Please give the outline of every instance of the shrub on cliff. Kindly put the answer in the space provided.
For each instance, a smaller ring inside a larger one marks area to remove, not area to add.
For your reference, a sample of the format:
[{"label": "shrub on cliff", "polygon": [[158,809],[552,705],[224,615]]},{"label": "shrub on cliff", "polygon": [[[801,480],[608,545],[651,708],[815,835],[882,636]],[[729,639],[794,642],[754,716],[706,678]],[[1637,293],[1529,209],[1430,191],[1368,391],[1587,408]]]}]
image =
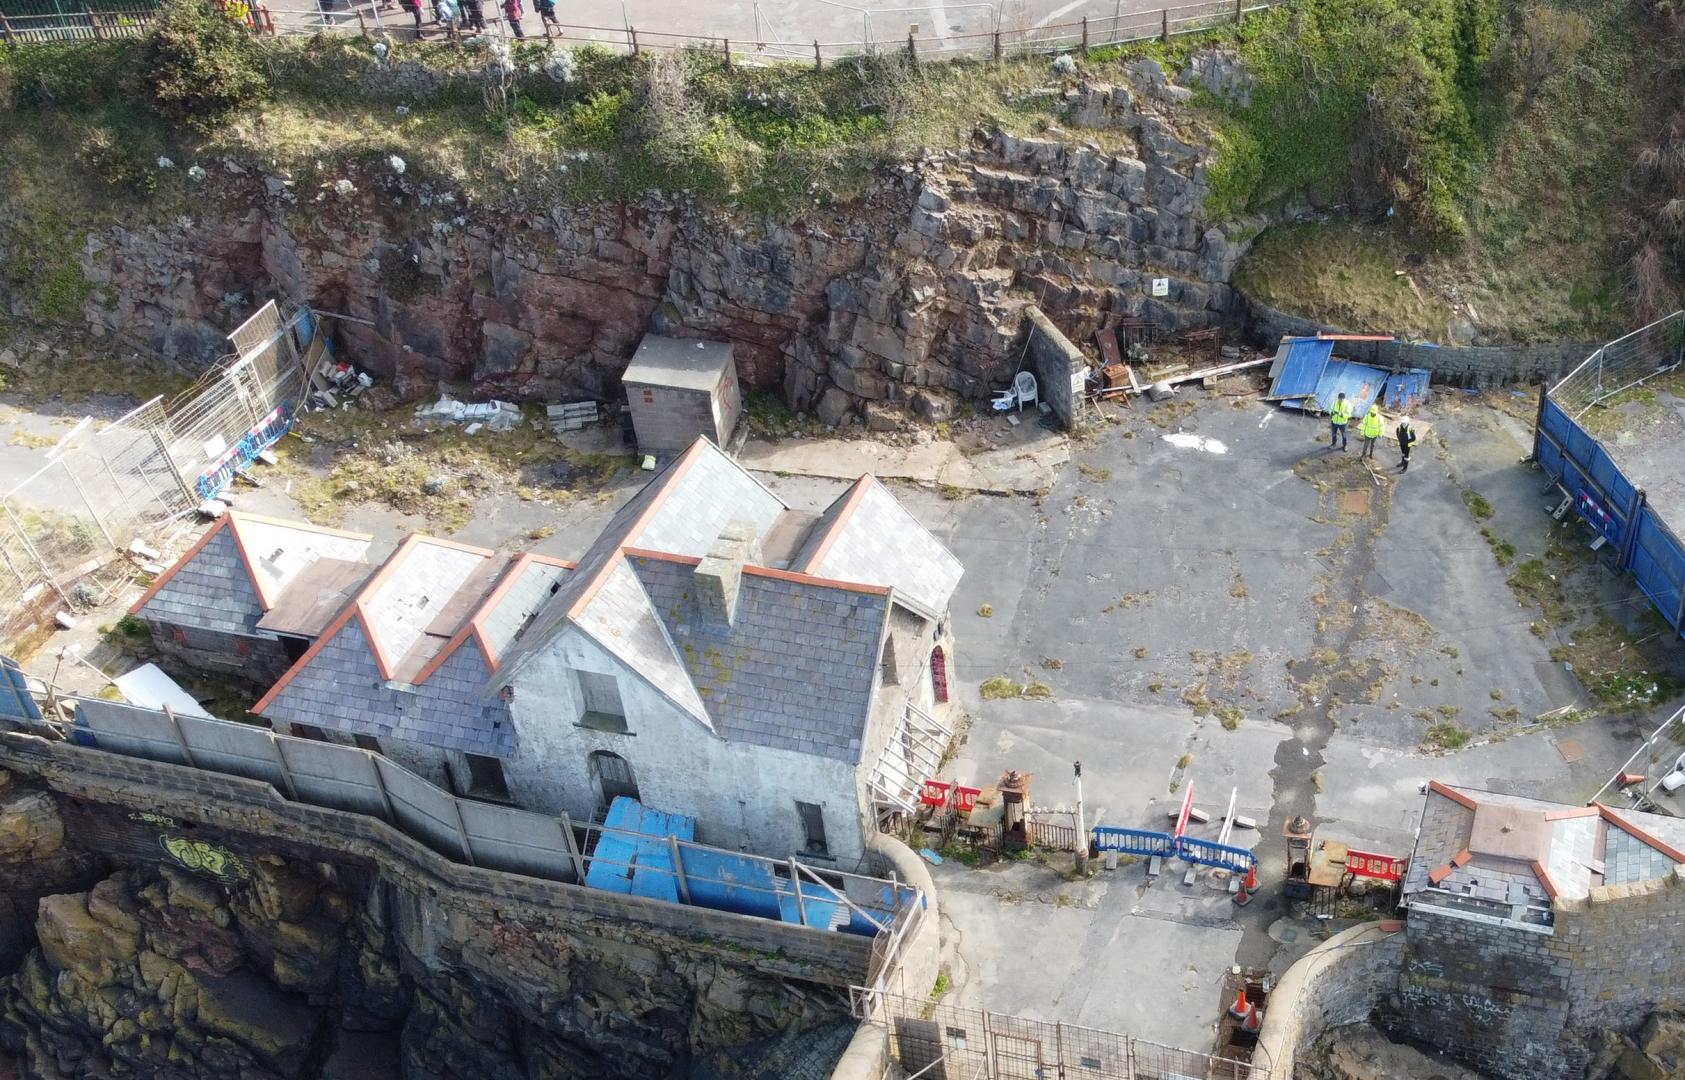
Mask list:
[{"label": "shrub on cliff", "polygon": [[203,128],[214,127],[233,113],[268,96],[270,84],[259,45],[251,33],[216,10],[207,0],[165,0],[154,26],[146,39],[142,62],[153,107],[163,115]]}]

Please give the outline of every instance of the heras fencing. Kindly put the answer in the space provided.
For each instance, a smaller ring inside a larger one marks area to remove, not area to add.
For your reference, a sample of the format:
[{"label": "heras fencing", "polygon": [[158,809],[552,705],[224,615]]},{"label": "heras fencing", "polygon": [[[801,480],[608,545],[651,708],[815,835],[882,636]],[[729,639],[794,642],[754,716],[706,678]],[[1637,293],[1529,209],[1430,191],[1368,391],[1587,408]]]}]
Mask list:
[{"label": "heras fencing", "polygon": [[152,571],[161,552],[187,532],[194,507],[219,494],[264,451],[288,431],[304,399],[311,372],[329,356],[328,345],[307,308],[285,314],[271,300],[229,337],[235,351],[174,400],[153,399],[103,428],[86,418],[62,438],[39,469],[0,495],[0,640],[14,641],[59,611],[77,613],[105,603],[139,574]]},{"label": "heras fencing", "polygon": [[1075,1080],[1253,1080],[1265,1074],[1248,1063],[1199,1052],[1169,1047],[1121,1033],[1009,1015],[856,987],[851,995],[857,1017],[885,1027],[889,1056],[907,1075],[930,1080],[1036,1080],[1057,1077]]},{"label": "heras fencing", "polygon": [[1602,347],[1547,392],[1541,401],[1533,457],[1549,478],[1546,490],[1557,489],[1563,500],[1555,515],[1560,518],[1571,509],[1600,535],[1599,550],[1606,550],[1612,569],[1629,572],[1674,631],[1685,632],[1685,547],[1640,486],[1632,480],[1603,442],[1587,428],[1592,411],[1619,403],[1618,394],[1680,369],[1685,360],[1685,312],[1678,312]]},{"label": "heras fencing", "polygon": [[[1279,2],[1249,3],[1244,0],[1213,0],[1147,8],[1117,3],[1112,13],[1041,22],[1008,20],[993,4],[950,4],[871,11],[860,7],[861,37],[856,40],[792,39],[788,31],[773,31],[758,2],[734,21],[723,17],[709,34],[633,25],[630,19],[618,25],[546,22],[533,13],[511,23],[496,0],[481,0],[486,33],[498,37],[590,43],[634,55],[649,51],[693,50],[717,53],[726,64],[785,61],[823,64],[857,56],[900,51],[912,58],[974,56],[997,58],[1063,52],[1085,53],[1091,49],[1202,32],[1240,21]],[[281,3],[230,6],[231,15],[263,34],[333,34],[388,35],[458,40],[470,36],[467,23],[439,24],[431,0],[423,0],[422,26],[400,7],[349,0],[292,0]],[[99,11],[0,17],[0,39],[20,43],[92,40],[141,32],[151,14],[144,9],[96,2]],[[934,32],[948,9],[987,9],[982,18],[956,32]],[[880,32],[891,18],[908,27],[906,34]],[[1055,19],[1070,8],[1054,8]]]}]

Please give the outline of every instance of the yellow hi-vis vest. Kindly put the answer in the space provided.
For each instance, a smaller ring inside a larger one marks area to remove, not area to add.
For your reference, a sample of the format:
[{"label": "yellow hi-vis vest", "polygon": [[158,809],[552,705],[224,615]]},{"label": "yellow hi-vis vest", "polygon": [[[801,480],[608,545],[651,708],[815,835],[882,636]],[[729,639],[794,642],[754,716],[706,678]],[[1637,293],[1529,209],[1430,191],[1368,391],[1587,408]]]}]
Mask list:
[{"label": "yellow hi-vis vest", "polygon": [[1373,439],[1379,438],[1383,432],[1383,421],[1378,407],[1372,407],[1364,415],[1361,422],[1360,433],[1364,438]]},{"label": "yellow hi-vis vest", "polygon": [[1332,424],[1342,426],[1346,425],[1351,417],[1351,406],[1348,400],[1337,399],[1330,410],[1330,419]]}]

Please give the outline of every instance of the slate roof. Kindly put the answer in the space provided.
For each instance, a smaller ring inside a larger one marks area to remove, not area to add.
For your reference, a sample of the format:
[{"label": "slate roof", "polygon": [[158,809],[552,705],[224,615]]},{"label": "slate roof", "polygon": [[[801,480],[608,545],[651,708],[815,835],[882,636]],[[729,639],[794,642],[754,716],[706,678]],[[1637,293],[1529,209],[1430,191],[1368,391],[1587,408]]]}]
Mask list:
[{"label": "slate roof", "polygon": [[963,573],[963,564],[874,477],[868,474],[863,476],[822,514],[791,561],[792,570],[827,578],[893,587],[899,600],[928,619],[940,619],[946,612],[953,592]]},{"label": "slate roof", "polygon": [[1416,845],[1405,877],[1404,897],[1436,891],[1496,904],[1546,906],[1553,898],[1582,899],[1596,886],[1648,881],[1666,876],[1676,863],[1685,863],[1685,823],[1662,816],[1601,806],[1576,807],[1523,797],[1433,783],[1429,786]]},{"label": "slate roof", "polygon": [[671,338],[651,333],[644,336],[622,376],[623,383],[709,391],[716,387],[732,361],[732,348],[730,343]]},{"label": "slate roof", "polygon": [[874,682],[891,608],[890,589],[830,582],[782,571],[745,566],[731,622],[709,620],[698,611],[691,588],[696,559],[637,552],[629,561],[682,658],[687,676],[702,699],[718,733],[732,740],[854,762],[860,759],[872,705]]},{"label": "slate roof", "polygon": [[286,588],[320,559],[363,561],[372,537],[230,510],[212,527],[130,607],[130,613],[147,621],[252,636],[274,637],[257,625],[266,612],[276,605]]}]

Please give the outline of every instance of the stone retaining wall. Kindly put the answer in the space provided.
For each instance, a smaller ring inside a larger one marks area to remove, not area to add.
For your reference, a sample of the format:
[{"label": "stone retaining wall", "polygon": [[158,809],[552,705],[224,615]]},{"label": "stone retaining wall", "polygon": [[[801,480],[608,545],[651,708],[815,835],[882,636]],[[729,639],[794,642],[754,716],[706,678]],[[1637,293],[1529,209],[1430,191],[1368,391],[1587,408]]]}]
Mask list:
[{"label": "stone retaining wall", "polygon": [[1025,367],[1037,377],[1039,399],[1047,402],[1053,413],[1064,427],[1070,427],[1080,406],[1088,367],[1086,357],[1046,316],[1037,306],[1031,305],[1025,308],[1026,332]]},{"label": "stone retaining wall", "polygon": [[1296,1058],[1329,1029],[1368,1020],[1384,998],[1397,989],[1404,939],[1401,923],[1372,921],[1341,932],[1303,956],[1290,967],[1270,995],[1253,1063],[1266,1069],[1259,1080],[1292,1080]]},{"label": "stone retaining wall", "polygon": [[[1421,368],[1430,371],[1435,382],[1481,388],[1520,383],[1536,384],[1561,378],[1597,349],[1598,345],[1571,343],[1469,347],[1397,342],[1336,342],[1335,355],[1391,369]],[[1245,313],[1247,334],[1265,348],[1271,348],[1284,336],[1313,336],[1319,333],[1379,333],[1385,330],[1340,328],[1284,312],[1237,290]]]}]

